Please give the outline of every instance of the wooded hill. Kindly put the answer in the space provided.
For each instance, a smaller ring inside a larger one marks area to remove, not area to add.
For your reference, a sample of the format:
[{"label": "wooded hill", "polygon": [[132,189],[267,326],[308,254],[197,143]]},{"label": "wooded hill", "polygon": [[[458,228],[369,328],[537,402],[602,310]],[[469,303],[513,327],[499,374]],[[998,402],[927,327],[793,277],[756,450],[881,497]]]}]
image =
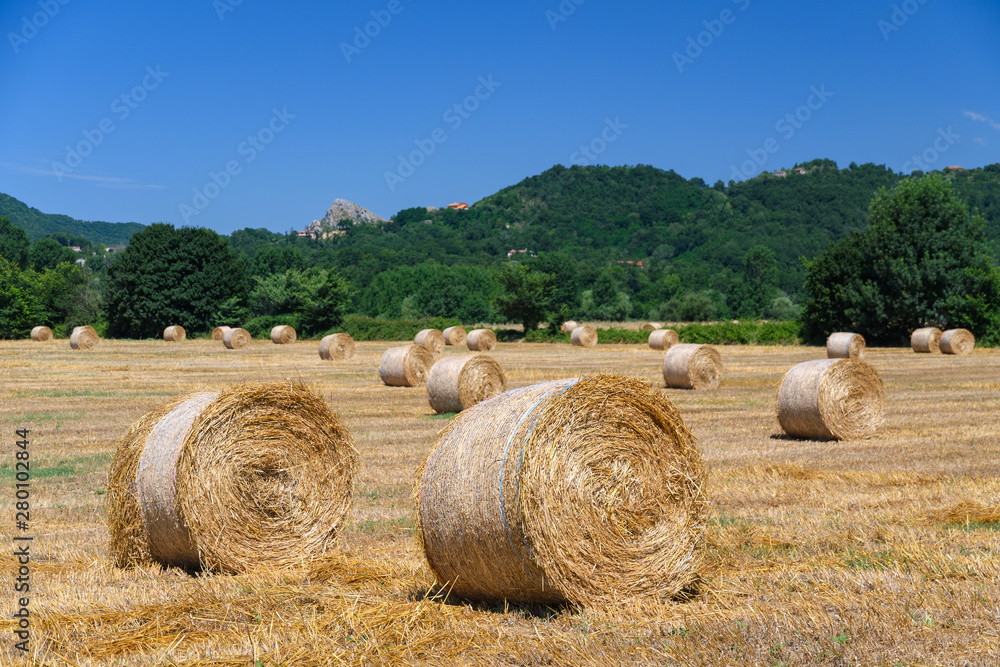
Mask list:
[{"label": "wooded hill", "polygon": [[24,229],[32,242],[47,237],[56,238],[68,245],[102,244],[106,246],[127,244],[131,235],[143,229],[144,225],[137,223],[113,223],[98,221],[81,221],[65,215],[43,213],[36,208],[30,207],[13,197],[0,193],[0,216],[6,216],[16,225]]}]

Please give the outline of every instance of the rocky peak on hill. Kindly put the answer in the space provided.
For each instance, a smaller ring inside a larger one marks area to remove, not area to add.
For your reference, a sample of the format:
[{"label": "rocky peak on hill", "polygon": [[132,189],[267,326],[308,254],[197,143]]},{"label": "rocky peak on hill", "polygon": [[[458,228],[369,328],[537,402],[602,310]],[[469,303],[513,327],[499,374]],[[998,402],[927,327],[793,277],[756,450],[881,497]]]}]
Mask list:
[{"label": "rocky peak on hill", "polygon": [[335,231],[344,226],[346,221],[353,225],[361,223],[372,224],[385,221],[384,219],[364,208],[344,199],[336,199],[328,210],[322,220],[314,220],[309,226],[309,230],[325,235]]}]

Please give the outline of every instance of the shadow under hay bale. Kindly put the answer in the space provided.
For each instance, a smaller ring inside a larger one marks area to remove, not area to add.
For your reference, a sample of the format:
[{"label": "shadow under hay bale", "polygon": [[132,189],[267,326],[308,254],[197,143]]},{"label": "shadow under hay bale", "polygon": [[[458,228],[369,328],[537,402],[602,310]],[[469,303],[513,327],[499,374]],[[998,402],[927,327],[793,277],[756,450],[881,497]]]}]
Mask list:
[{"label": "shadow under hay bale", "polygon": [[414,387],[421,386],[427,382],[430,369],[433,363],[433,356],[428,349],[420,345],[413,344],[390,348],[381,356],[379,374],[384,384],[391,386]]},{"label": "shadow under hay bale", "polygon": [[859,334],[847,332],[838,332],[830,334],[828,338],[826,346],[827,354],[827,358],[851,358],[864,359],[866,351],[866,343],[864,337]]},{"label": "shadow under hay bale", "polygon": [[97,346],[99,342],[99,337],[95,329],[89,326],[78,326],[73,329],[70,338],[70,345],[72,349],[77,350],[77,349],[88,350]]},{"label": "shadow under hay bale", "polygon": [[648,340],[648,344],[651,349],[665,351],[678,344],[679,340],[678,334],[673,329],[656,329],[650,333]]},{"label": "shadow under hay bale", "polygon": [[36,326],[31,330],[30,339],[37,342],[44,342],[52,340],[53,336],[52,330],[46,326]]},{"label": "shadow under hay bale", "polygon": [[270,333],[270,338],[273,343],[282,345],[294,343],[297,338],[297,334],[294,328],[288,325],[278,325],[273,327]]},{"label": "shadow under hay bale", "polygon": [[431,407],[438,413],[459,412],[504,391],[507,383],[506,376],[501,367],[493,358],[483,355],[457,355],[444,358],[435,363],[429,372],[428,387],[428,396]]},{"label": "shadow under hay bale", "polygon": [[443,334],[445,340],[445,344],[451,346],[459,346],[464,344],[466,340],[467,334],[466,330],[462,326],[456,325],[444,329]]},{"label": "shadow under hay bale", "polygon": [[695,442],[676,408],[660,393],[637,380],[616,375],[554,381],[510,391],[461,412],[441,434],[418,474],[418,533],[428,562],[439,582],[459,597],[483,600],[592,604],[609,595],[641,595],[669,599],[697,579],[706,527],[705,470]]},{"label": "shadow under hay bale", "polygon": [[885,393],[882,380],[874,368],[859,359],[821,359],[801,363],[791,368],[782,379],[777,396],[777,417],[783,431],[793,437],[824,440],[860,439],[872,436],[885,421]]},{"label": "shadow under hay bale", "polygon": [[231,327],[227,326],[220,326],[214,328],[211,333],[211,339],[216,340],[222,341],[224,337],[227,332],[231,330]]},{"label": "shadow under hay bale", "polygon": [[186,338],[186,331],[182,326],[176,325],[166,327],[163,333],[163,340],[170,342],[183,342]]},{"label": "shadow under hay bale", "polygon": [[469,350],[486,352],[491,351],[496,347],[496,334],[490,329],[476,329],[468,333],[466,340],[466,345]]},{"label": "shadow under hay bale", "polygon": [[300,385],[285,383],[247,383],[219,392],[202,392],[180,397],[137,420],[118,443],[108,476],[108,506],[111,556],[119,567],[155,562],[170,566],[226,572],[247,572],[259,566],[288,567],[301,564],[331,549],[350,506],[357,455],[349,433],[320,398]]},{"label": "shadow under hay bale", "polygon": [[561,333],[566,334],[571,334],[573,330],[579,326],[579,322],[572,320],[567,320],[561,325],[560,329]]},{"label": "shadow under hay bale", "polygon": [[440,354],[443,350],[446,342],[445,337],[442,332],[436,329],[424,329],[417,333],[414,339],[414,344],[423,346],[429,350],[432,354]]},{"label": "shadow under hay bale", "polygon": [[355,342],[349,334],[343,333],[337,333],[326,336],[321,340],[319,348],[319,355],[321,359],[326,360],[341,361],[349,359],[354,356],[356,347]]},{"label": "shadow under hay bale", "polygon": [[944,331],[941,336],[940,341],[940,349],[942,353],[953,355],[963,355],[971,353],[975,346],[975,336],[968,330],[959,328]]},{"label": "shadow under hay bale", "polygon": [[223,343],[226,348],[236,350],[245,348],[250,345],[252,338],[249,332],[241,328],[232,328],[225,332],[223,336]]},{"label": "shadow under hay bale", "polygon": [[598,334],[595,328],[589,325],[581,325],[572,330],[571,337],[571,342],[573,346],[589,348],[594,347],[598,344]]},{"label": "shadow under hay bale", "polygon": [[723,372],[721,357],[716,348],[709,345],[693,344],[677,344],[670,348],[664,358],[663,371],[666,386],[672,388],[683,388],[701,390],[714,390],[720,385]]},{"label": "shadow under hay bale", "polygon": [[915,353],[940,353],[940,340],[942,335],[942,331],[935,327],[923,327],[915,330],[911,335],[911,347]]}]

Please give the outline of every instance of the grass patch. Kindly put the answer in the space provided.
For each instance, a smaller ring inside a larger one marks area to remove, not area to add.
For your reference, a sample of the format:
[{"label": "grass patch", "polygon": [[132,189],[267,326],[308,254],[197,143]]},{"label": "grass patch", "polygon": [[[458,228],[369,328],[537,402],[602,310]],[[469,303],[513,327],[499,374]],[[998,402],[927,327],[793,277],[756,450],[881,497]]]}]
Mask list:
[{"label": "grass patch", "polygon": [[456,412],[447,412],[443,413],[424,416],[423,419],[428,420],[447,420],[453,417],[459,413]]},{"label": "grass patch", "polygon": [[[735,323],[728,322],[679,324],[671,327],[676,331],[681,342],[722,345],[796,345],[801,343],[801,324],[796,321],[740,321]],[[597,329],[599,344],[635,344],[644,345],[648,343],[649,332],[614,327]],[[559,342],[570,343],[570,336],[566,334],[555,334],[548,329],[540,329],[528,333],[524,338],[529,342]],[[509,330],[497,331],[498,340],[505,341],[515,340],[522,337],[520,332]]]}]

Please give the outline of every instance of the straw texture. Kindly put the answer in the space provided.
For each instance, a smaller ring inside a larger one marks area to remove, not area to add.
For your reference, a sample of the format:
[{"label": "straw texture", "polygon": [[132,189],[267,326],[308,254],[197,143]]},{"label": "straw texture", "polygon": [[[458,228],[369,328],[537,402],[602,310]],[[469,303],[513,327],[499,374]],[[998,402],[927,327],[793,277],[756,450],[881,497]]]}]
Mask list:
[{"label": "straw texture", "polygon": [[598,334],[595,328],[589,325],[581,325],[572,330],[571,337],[572,346],[584,347],[589,348],[598,345]]},{"label": "straw texture", "polygon": [[662,329],[663,325],[659,322],[647,322],[642,325],[641,330],[645,332],[652,332],[659,329]]},{"label": "straw texture", "polygon": [[572,320],[568,320],[562,323],[560,330],[564,334],[569,334],[580,325],[578,322]]},{"label": "straw texture", "polygon": [[186,331],[182,326],[176,325],[165,327],[163,335],[163,340],[170,342],[180,342],[186,340]]},{"label": "straw texture", "polygon": [[705,472],[696,444],[673,404],[638,380],[617,376],[553,381],[510,391],[459,413],[438,439],[418,475],[418,531],[427,560],[438,580],[458,596],[474,599],[593,604],[610,595],[644,595],[667,599],[695,581],[701,564],[706,522]]},{"label": "straw texture", "polygon": [[971,353],[975,346],[975,336],[968,330],[959,328],[945,331],[942,333],[940,341],[940,349],[943,354],[963,355]]},{"label": "straw texture", "polygon": [[349,434],[322,400],[302,386],[285,383],[247,383],[219,392],[202,392],[180,397],[138,420],[118,444],[108,477],[110,550],[116,564],[123,567],[147,562],[224,572],[246,572],[259,566],[289,567],[317,557],[331,548],[349,509],[357,455]]},{"label": "straw texture", "polygon": [[428,349],[420,345],[414,344],[394,347],[387,350],[381,358],[379,373],[384,384],[391,386],[415,387],[425,384],[428,379],[429,371],[433,363],[433,356]]},{"label": "straw texture", "polygon": [[648,344],[651,349],[665,351],[678,344],[679,340],[678,334],[674,330],[661,328],[651,332],[648,339]]},{"label": "straw texture", "polygon": [[430,405],[437,413],[458,412],[505,391],[507,382],[505,373],[495,360],[485,355],[456,355],[444,358],[435,363],[429,372],[428,387],[428,394]]},{"label": "straw texture", "polygon": [[851,358],[864,359],[866,350],[866,343],[864,338],[859,334],[847,332],[837,332],[829,335],[826,346],[828,358]]},{"label": "straw texture", "polygon": [[446,345],[457,346],[463,345],[465,343],[467,335],[466,330],[461,326],[456,325],[456,326],[447,327],[443,332]]},{"label": "straw texture", "polygon": [[95,329],[89,326],[78,326],[73,329],[70,338],[70,345],[72,349],[79,349],[88,350],[96,347],[99,341],[99,337]]},{"label": "straw texture", "polygon": [[227,326],[220,326],[214,328],[211,333],[211,338],[214,340],[223,340],[225,333],[231,330],[231,327]]},{"label": "straw texture", "polygon": [[491,329],[476,329],[468,333],[466,340],[466,345],[469,350],[486,352],[491,351],[496,347],[496,335]]},{"label": "straw texture", "polygon": [[940,353],[940,340],[942,335],[942,331],[935,327],[927,327],[916,329],[911,335],[911,346],[915,353]]},{"label": "straw texture", "polygon": [[711,390],[717,388],[721,381],[723,370],[721,357],[716,349],[710,345],[688,344],[677,344],[670,348],[664,358],[663,373],[667,387]]},{"label": "straw texture", "polygon": [[872,436],[885,421],[885,393],[881,378],[871,365],[857,359],[822,359],[802,363],[791,368],[782,379],[777,396],[777,417],[782,429],[790,436],[811,439],[860,439]]},{"label": "straw texture", "polygon": [[424,329],[417,333],[414,339],[414,344],[423,346],[429,350],[432,354],[440,354],[443,350],[446,342],[445,337],[441,331],[434,329]]},{"label": "straw texture", "polygon": [[30,337],[32,341],[43,342],[51,340],[53,337],[53,332],[48,326],[36,326],[31,331]]},{"label": "straw texture", "polygon": [[272,328],[270,335],[271,341],[276,344],[291,344],[295,342],[297,337],[295,329],[288,325],[279,325]]},{"label": "straw texture", "polygon": [[321,340],[319,348],[319,355],[321,359],[326,360],[341,361],[349,359],[355,355],[355,342],[349,334],[343,333],[337,333],[326,336]]},{"label": "straw texture", "polygon": [[247,330],[240,328],[232,328],[225,332],[222,340],[226,348],[231,349],[242,349],[250,345],[252,338]]}]

